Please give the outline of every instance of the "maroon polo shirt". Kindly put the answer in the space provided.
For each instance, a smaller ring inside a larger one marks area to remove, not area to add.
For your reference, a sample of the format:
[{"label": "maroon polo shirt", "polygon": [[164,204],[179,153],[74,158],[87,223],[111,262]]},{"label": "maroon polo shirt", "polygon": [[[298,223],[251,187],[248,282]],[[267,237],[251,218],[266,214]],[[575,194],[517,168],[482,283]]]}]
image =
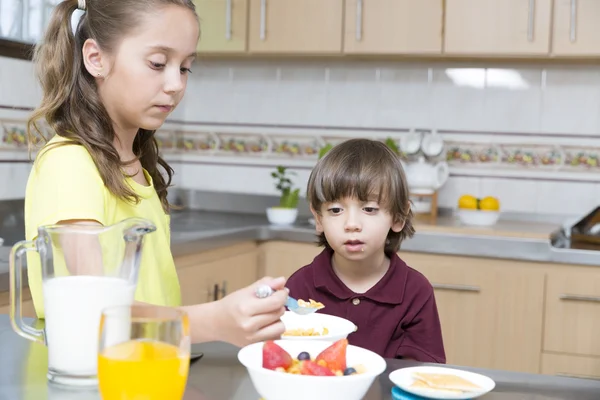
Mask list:
[{"label": "maroon polo shirt", "polygon": [[396,254],[392,256],[389,269],[380,281],[365,293],[354,293],[336,275],[331,264],[332,250],[326,249],[308,265],[295,272],[286,283],[292,297],[305,300],[312,299],[323,303],[325,308],[318,312],[345,318],[353,322],[359,328],[348,336],[349,343],[375,352],[385,358],[408,358],[423,362],[446,363],[440,323],[432,286],[421,273],[407,266]]}]

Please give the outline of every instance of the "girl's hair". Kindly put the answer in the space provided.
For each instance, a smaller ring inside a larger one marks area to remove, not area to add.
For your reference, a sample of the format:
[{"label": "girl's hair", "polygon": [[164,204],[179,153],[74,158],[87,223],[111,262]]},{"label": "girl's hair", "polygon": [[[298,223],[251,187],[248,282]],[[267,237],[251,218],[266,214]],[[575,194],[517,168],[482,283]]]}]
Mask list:
[{"label": "girl's hair", "polygon": [[[98,94],[95,80],[88,72],[83,64],[82,47],[87,38],[94,39],[103,51],[114,52],[120,43],[121,39],[140,24],[146,14],[160,7],[175,5],[186,7],[197,16],[192,0],[88,0],[83,14],[73,35],[71,20],[73,13],[78,7],[78,0],[64,0],[55,7],[43,39],[37,46],[34,53],[36,73],[41,84],[43,96],[40,106],[34,111],[27,123],[29,143],[34,144],[38,138],[47,143],[40,120],[45,121],[51,132],[71,140],[59,144],[72,144],[84,146],[92,157],[107,188],[117,197],[128,201],[139,202],[140,198],[125,181],[122,168],[126,163],[122,162],[113,144],[115,133],[111,119]],[[133,152],[150,175],[165,212],[171,209],[167,199],[167,190],[170,185],[174,171],[159,155],[157,142],[153,130],[139,129],[133,144]],[[162,176],[159,166],[163,168],[166,176]]]},{"label": "girl's hair", "polygon": [[[318,161],[309,178],[307,192],[307,197],[312,208],[320,214],[323,203],[335,202],[345,198],[356,198],[361,201],[366,202],[375,200],[393,216],[395,222],[404,221],[403,229],[399,232],[389,230],[385,247],[385,254],[392,254],[398,251],[403,240],[413,236],[415,231],[412,224],[413,214],[411,210],[408,187],[404,171],[399,157],[385,144],[379,141],[359,138],[348,140],[333,147],[323,158]],[[319,245],[331,248],[322,232],[319,236]]]}]

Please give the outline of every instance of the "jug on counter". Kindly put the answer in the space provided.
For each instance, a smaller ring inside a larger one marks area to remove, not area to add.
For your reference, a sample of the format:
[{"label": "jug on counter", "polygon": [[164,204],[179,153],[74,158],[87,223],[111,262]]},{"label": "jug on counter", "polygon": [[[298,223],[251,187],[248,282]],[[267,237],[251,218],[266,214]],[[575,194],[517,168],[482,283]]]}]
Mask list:
[{"label": "jug on counter", "polygon": [[[11,324],[16,333],[30,340],[44,344],[48,347],[48,380],[60,384],[84,386],[97,384],[97,365],[100,319],[102,310],[108,306],[132,305],[137,282],[144,235],[157,230],[152,222],[139,218],[130,218],[110,226],[95,224],[71,224],[42,226],[38,228],[38,235],[35,240],[18,242],[11,248],[10,267]],[[38,298],[35,304],[39,311],[43,304],[45,325],[43,330],[34,329],[21,319],[23,255],[27,255],[27,266],[31,285],[41,285],[43,298]],[[32,252],[37,252],[39,256],[35,256]]]}]

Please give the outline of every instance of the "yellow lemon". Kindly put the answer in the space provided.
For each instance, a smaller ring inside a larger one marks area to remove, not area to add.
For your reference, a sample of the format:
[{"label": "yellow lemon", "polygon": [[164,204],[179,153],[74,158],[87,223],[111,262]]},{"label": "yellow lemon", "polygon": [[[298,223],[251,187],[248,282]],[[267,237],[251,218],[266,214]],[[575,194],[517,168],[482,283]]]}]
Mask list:
[{"label": "yellow lemon", "polygon": [[481,210],[494,211],[498,211],[500,207],[500,205],[498,199],[494,197],[489,196],[484,198],[480,201],[480,208]]},{"label": "yellow lemon", "polygon": [[462,209],[477,209],[478,207],[478,199],[475,197],[471,195],[465,195],[461,196],[458,203],[458,207]]}]

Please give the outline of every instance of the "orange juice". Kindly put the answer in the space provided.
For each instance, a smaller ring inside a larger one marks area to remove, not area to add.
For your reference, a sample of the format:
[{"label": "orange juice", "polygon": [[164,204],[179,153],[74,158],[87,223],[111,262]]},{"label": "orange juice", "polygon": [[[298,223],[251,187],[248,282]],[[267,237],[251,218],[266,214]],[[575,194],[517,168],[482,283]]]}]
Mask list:
[{"label": "orange juice", "polygon": [[189,367],[189,357],[182,354],[176,346],[162,342],[147,340],[133,340],[109,347],[103,350],[98,358],[98,370],[99,390],[103,400],[181,400],[185,390]]}]

